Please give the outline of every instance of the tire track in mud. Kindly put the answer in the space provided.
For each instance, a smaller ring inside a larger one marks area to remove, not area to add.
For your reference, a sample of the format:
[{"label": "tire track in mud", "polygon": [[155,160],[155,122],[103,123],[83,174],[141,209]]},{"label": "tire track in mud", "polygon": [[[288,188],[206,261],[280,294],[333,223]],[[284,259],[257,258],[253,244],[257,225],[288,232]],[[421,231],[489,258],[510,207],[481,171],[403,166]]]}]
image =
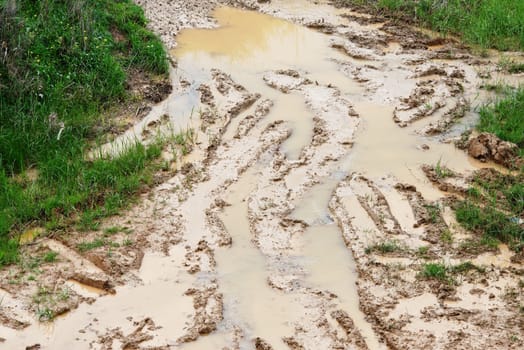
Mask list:
[{"label": "tire track in mud", "polygon": [[[13,348],[39,344],[44,348],[70,347],[92,349],[134,348],[147,349],[282,349],[477,348],[483,346],[513,346],[522,331],[522,316],[516,313],[518,300],[507,301],[508,292],[519,290],[519,278],[511,272],[522,267],[510,262],[511,253],[473,255],[474,263],[490,262],[483,274],[474,269],[456,276],[459,285],[421,278],[419,272],[426,262],[444,262],[452,267],[467,260],[457,251],[472,235],[458,230],[449,215],[449,202],[431,185],[432,175],[422,164],[434,164],[445,156],[446,165],[463,175],[437,184],[453,190],[467,183],[467,174],[478,165],[439,140],[457,136],[462,127],[454,122],[471,117],[468,106],[480,103],[473,93],[479,81],[476,69],[492,69],[490,63],[476,58],[461,48],[453,46],[407,28],[342,9],[336,10],[326,3],[276,1],[264,5],[249,1],[157,1],[139,2],[165,42],[178,60],[171,73],[175,92],[108,149],[138,135],[145,143],[157,132],[194,129],[196,134],[192,152],[136,207],[106,224],[133,229],[136,245],[126,246],[129,233],[119,232],[112,238],[120,247],[80,252],[77,245],[100,237],[99,231],[47,243],[48,248],[61,254],[57,267],[44,266],[45,286],[58,295],[66,285],[69,295],[62,310],[79,309],[56,320],[51,331],[42,330],[31,318],[37,285],[13,286],[4,282],[0,287],[6,302],[0,305],[0,341]],[[212,18],[212,9],[223,3],[255,9],[293,22],[297,25],[251,12],[223,9]],[[439,239],[443,231],[453,231],[455,240],[449,244]],[[204,31],[178,32],[183,28],[218,28]],[[17,267],[8,276],[23,274]],[[494,335],[484,332],[486,328],[498,330]],[[42,252],[31,245],[29,252]]]}]

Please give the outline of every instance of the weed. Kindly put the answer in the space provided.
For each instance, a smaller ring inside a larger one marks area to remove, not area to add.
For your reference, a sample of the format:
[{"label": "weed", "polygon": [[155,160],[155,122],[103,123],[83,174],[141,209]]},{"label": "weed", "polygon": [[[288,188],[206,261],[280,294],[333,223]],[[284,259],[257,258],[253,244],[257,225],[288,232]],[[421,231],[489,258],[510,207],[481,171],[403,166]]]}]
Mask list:
[{"label": "weed", "polygon": [[47,263],[51,263],[56,261],[57,259],[58,253],[53,251],[49,251],[51,252],[47,252],[43,257],[43,261]]},{"label": "weed", "polygon": [[48,307],[44,307],[42,308],[37,308],[36,313],[37,316],[39,321],[41,322],[45,322],[53,320],[55,316],[53,311]]},{"label": "weed", "polygon": [[453,176],[454,175],[452,171],[446,167],[441,165],[441,160],[439,160],[436,165],[435,164],[434,170],[438,178],[441,179]]},{"label": "weed", "polygon": [[426,263],[428,264],[424,264],[422,270],[421,274],[424,278],[431,279],[435,279],[443,281],[448,279],[447,270],[445,265],[438,263]]},{"label": "weed", "polygon": [[441,241],[447,244],[452,244],[453,242],[453,236],[452,232],[448,229],[444,229],[446,230],[443,230],[440,236]]},{"label": "weed", "polygon": [[383,254],[391,253],[393,252],[400,251],[403,249],[402,248],[397,242],[393,241],[385,241],[370,246],[366,248],[366,253],[369,254],[374,251],[377,251]]},{"label": "weed", "polygon": [[481,197],[481,193],[479,189],[475,187],[471,187],[467,189],[467,195],[474,198],[479,198]]},{"label": "weed", "polygon": [[58,293],[58,299],[62,301],[65,301],[69,300],[71,294],[71,290],[69,288],[65,287]]},{"label": "weed", "polygon": [[87,242],[83,242],[77,245],[77,249],[81,252],[85,252],[91,250],[102,247],[106,245],[106,241],[103,239],[98,238],[93,241]]},{"label": "weed", "polygon": [[483,236],[479,239],[475,238],[466,240],[462,242],[458,247],[460,251],[470,254],[478,254],[485,251],[493,251],[497,250],[500,243],[499,241],[491,237],[487,236]]},{"label": "weed", "polygon": [[111,227],[104,229],[104,234],[105,236],[109,236],[114,235],[120,232],[123,232],[124,230],[125,229],[119,226],[114,226],[112,227]]},{"label": "weed", "polygon": [[429,257],[428,255],[429,251],[429,247],[427,246],[422,246],[417,249],[417,255],[422,258],[424,259],[428,259]]},{"label": "weed", "polygon": [[33,302],[37,304],[39,304],[43,303],[48,300],[50,294],[46,287],[42,286],[39,286],[37,291],[35,295],[33,297]]},{"label": "weed", "polygon": [[461,273],[461,274],[474,270],[484,274],[485,270],[485,269],[476,265],[475,265],[469,261],[467,261],[453,266],[448,269],[452,273]]},{"label": "weed", "polygon": [[507,93],[512,91],[515,89],[512,87],[508,86],[501,82],[496,82],[498,83],[487,83],[483,84],[478,88],[493,92],[499,95],[507,94]]},{"label": "weed", "polygon": [[524,72],[524,63],[519,63],[514,61],[514,60],[504,57],[499,61],[499,67],[511,74],[514,74]]},{"label": "weed", "polygon": [[36,271],[36,269],[40,266],[42,262],[40,257],[39,256],[36,256],[32,257],[23,257],[23,258],[19,260],[19,265],[23,271]]},{"label": "weed", "polygon": [[431,222],[431,223],[435,223],[434,224],[438,222],[440,218],[440,212],[441,210],[439,205],[438,204],[434,205],[432,204],[431,204],[424,205],[424,206]]},{"label": "weed", "polygon": [[487,235],[483,235],[485,236],[482,236],[479,242],[481,245],[491,249],[496,249],[499,247],[500,243],[501,242],[497,239],[493,237]]}]

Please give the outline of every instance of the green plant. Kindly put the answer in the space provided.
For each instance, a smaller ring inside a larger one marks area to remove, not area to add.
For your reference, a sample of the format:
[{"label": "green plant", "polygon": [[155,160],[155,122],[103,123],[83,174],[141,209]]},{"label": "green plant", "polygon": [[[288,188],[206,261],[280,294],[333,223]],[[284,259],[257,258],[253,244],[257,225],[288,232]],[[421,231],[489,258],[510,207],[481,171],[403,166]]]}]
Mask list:
[{"label": "green plant", "polygon": [[520,245],[524,240],[524,229],[518,223],[514,222],[504,213],[498,210],[492,205],[484,206],[480,206],[469,200],[460,203],[456,209],[456,215],[457,221],[469,230],[475,231],[486,237],[494,238],[503,242]]},{"label": "green plant", "polygon": [[504,57],[499,61],[499,67],[511,74],[514,74],[524,72],[524,63],[520,63],[508,58]]},{"label": "green plant", "polygon": [[429,247],[427,246],[422,246],[418,248],[416,253],[417,253],[418,256],[424,259],[428,259],[429,257],[428,255],[429,251]]},{"label": "green plant", "polygon": [[92,241],[79,243],[77,246],[77,248],[80,252],[84,252],[98,248],[105,246],[108,243],[103,239],[98,238]]},{"label": "green plant", "polygon": [[442,264],[438,263],[428,263],[423,265],[421,274],[424,278],[431,279],[435,279],[444,281],[448,278],[446,266]]},{"label": "green plant", "polygon": [[68,301],[71,295],[71,291],[68,287],[64,287],[58,294],[58,299],[62,301]]},{"label": "green plant", "polygon": [[44,307],[42,308],[37,308],[36,313],[37,316],[39,321],[41,322],[45,322],[53,320],[55,316],[53,311],[48,307]]},{"label": "green plant", "polygon": [[385,241],[370,246],[366,248],[366,253],[369,254],[374,251],[377,251],[384,254],[389,253],[390,253],[402,250],[402,248],[397,242],[393,241]]},{"label": "green plant", "polygon": [[445,243],[449,244],[453,243],[453,236],[452,232],[448,229],[444,229],[446,230],[443,230],[440,236],[441,241],[442,241]]},{"label": "green plant", "polygon": [[431,222],[432,223],[436,223],[439,221],[440,217],[440,213],[441,209],[439,205],[437,204],[428,204],[423,206],[425,208]]},{"label": "green plant", "polygon": [[58,254],[57,252],[51,251],[49,252],[47,252],[43,257],[43,261],[49,263],[55,262],[57,258]]},{"label": "green plant", "polygon": [[434,170],[438,178],[440,179],[453,176],[454,175],[452,171],[444,166],[441,165],[441,160],[439,160],[436,165],[435,164]]},{"label": "green plant", "polygon": [[111,227],[104,229],[104,234],[105,236],[109,236],[114,235],[120,232],[123,232],[125,229],[119,226],[114,226],[112,227]]},{"label": "green plant", "polygon": [[455,265],[449,268],[450,272],[453,273],[465,273],[469,271],[474,270],[482,273],[485,272],[485,269],[481,267],[475,265],[469,261],[468,261]]}]

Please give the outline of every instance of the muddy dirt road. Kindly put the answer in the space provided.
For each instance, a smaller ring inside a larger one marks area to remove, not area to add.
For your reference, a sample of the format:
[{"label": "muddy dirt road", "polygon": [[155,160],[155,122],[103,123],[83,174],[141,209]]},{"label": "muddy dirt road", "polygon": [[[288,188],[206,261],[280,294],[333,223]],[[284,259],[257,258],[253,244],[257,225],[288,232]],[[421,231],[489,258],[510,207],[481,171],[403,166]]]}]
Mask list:
[{"label": "muddy dirt road", "polygon": [[[105,230],[46,239],[24,248],[27,256],[57,251],[58,262],[38,266],[38,274],[26,266],[15,266],[3,271],[0,289],[0,349],[363,349],[443,349],[522,348],[524,339],[522,305],[522,266],[504,245],[496,251],[465,255],[458,247],[473,238],[456,224],[448,199],[466,185],[464,179],[477,169],[496,165],[474,161],[452,143],[477,119],[473,108],[490,97],[477,88],[490,79],[503,79],[489,58],[477,58],[456,43],[405,26],[333,6],[323,1],[186,1],[139,0],[156,31],[171,50],[173,93],[137,124],[104,148],[111,152],[135,137],[147,142],[157,134],[171,132],[190,134],[192,153],[175,156],[167,149],[168,177],[127,212],[104,223]],[[420,278],[421,265],[430,262],[444,262],[452,267],[468,260],[481,267],[455,276],[456,284]],[[431,182],[423,165],[448,167],[458,174],[439,189]],[[102,238],[112,243],[79,250],[79,244]],[[48,311],[59,316],[52,322],[38,322]],[[453,239],[441,240],[444,232]]]}]

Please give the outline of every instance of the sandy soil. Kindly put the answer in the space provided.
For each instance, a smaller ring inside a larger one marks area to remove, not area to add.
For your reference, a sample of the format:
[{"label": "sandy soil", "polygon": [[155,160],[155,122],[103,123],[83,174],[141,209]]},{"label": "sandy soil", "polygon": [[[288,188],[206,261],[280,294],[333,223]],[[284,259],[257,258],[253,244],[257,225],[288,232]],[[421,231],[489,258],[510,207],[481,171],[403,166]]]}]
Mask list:
[{"label": "sandy soil", "polygon": [[[110,153],[136,136],[146,143],[159,134],[184,133],[187,143],[165,148],[166,168],[157,175],[157,187],[141,195],[136,205],[105,222],[99,231],[65,233],[28,242],[22,249],[22,263],[0,271],[0,348],[17,349],[477,349],[485,348],[516,349],[524,347],[524,334],[522,262],[504,244],[497,249],[464,249],[480,238],[458,227],[451,208],[454,199],[463,195],[474,173],[490,176],[484,168],[500,169],[512,155],[511,145],[473,135],[467,147],[484,162],[473,159],[453,145],[475,120],[474,108],[490,97],[478,87],[502,76],[493,58],[478,58],[456,42],[397,23],[346,9],[338,9],[324,1],[243,1],[137,0],[171,53],[173,65],[171,73],[172,90],[168,97],[139,114],[134,108],[128,112],[132,125],[115,133],[115,140],[101,148]],[[424,263],[443,263],[451,267],[470,261],[475,268],[456,270],[448,280],[425,278],[421,273]],[[441,162],[455,174],[442,180],[435,174],[434,165]],[[524,77],[512,76],[507,80],[517,85]],[[46,258],[55,251],[56,261]]]}]

